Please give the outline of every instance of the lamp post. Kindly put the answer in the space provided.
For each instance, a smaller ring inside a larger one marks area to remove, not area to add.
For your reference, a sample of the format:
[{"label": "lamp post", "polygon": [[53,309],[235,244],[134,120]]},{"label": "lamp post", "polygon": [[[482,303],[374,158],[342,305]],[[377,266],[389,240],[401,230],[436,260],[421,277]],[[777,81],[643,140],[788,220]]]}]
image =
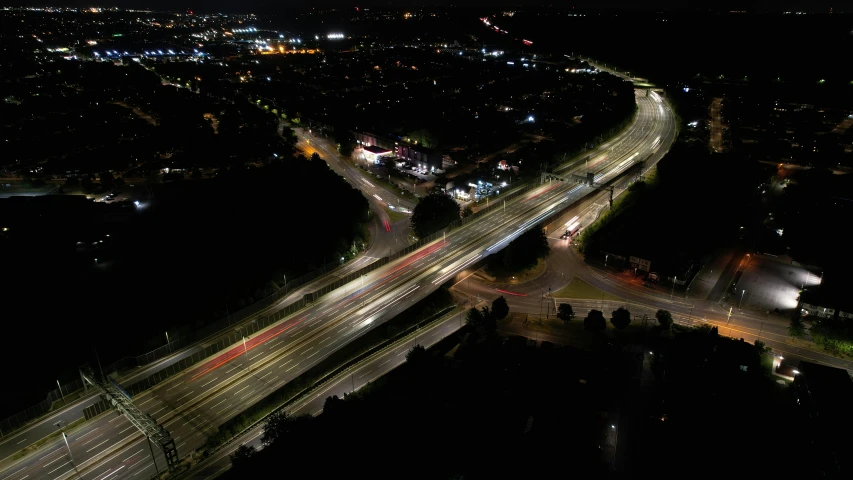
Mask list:
[{"label": "lamp post", "polygon": [[673,277],[673,282],[671,294],[671,301],[672,301],[674,293],[674,289],[677,279],[677,277]]},{"label": "lamp post", "polygon": [[246,360],[246,368],[247,372],[250,371],[250,367],[247,354],[247,350],[246,337],[243,333],[243,332],[238,329],[234,330],[241,335],[244,347],[244,357]]},{"label": "lamp post", "polygon": [[168,333],[166,330],[165,334],[167,342],[167,345],[169,353],[171,353],[170,340],[168,334]]},{"label": "lamp post", "polygon": [[741,309],[742,305],[742,301],[745,293],[745,289],[742,290],[742,295],[739,304],[739,309]]},{"label": "lamp post", "polygon": [[61,397],[63,401],[63,405],[65,403],[64,400],[64,394],[62,393],[61,386],[58,379],[57,378],[56,382],[58,386]]},{"label": "lamp post", "polygon": [[60,420],[53,425],[57,426],[60,430],[66,446],[69,457],[69,458],[73,463],[73,457],[71,452],[69,443],[67,439],[67,437],[63,429],[62,428],[62,421]]}]

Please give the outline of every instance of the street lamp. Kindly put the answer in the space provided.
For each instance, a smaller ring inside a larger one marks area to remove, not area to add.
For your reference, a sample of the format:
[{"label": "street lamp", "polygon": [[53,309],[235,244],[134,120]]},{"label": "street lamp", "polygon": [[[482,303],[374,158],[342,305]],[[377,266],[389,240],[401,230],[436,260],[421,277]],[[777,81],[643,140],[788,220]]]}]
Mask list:
[{"label": "street lamp", "polygon": [[239,329],[235,329],[235,331],[241,335],[243,341],[244,349],[244,355],[246,359],[246,368],[247,372],[250,371],[250,367],[247,354],[247,350],[246,337]]},{"label": "street lamp", "polygon": [[742,303],[743,297],[745,293],[745,289],[742,290],[742,295],[739,304],[739,310],[742,306]]},{"label": "street lamp", "polygon": [[165,334],[167,342],[167,346],[169,351],[170,354],[171,352],[170,342],[169,338],[168,333],[166,330]]},{"label": "street lamp", "polygon": [[73,458],[67,438],[66,434],[65,433],[63,429],[62,431],[62,419],[54,424],[56,426],[60,429],[66,446],[69,457],[69,458],[73,463]]},{"label": "street lamp", "polygon": [[673,277],[673,282],[671,294],[671,301],[672,301],[674,293],[674,289],[677,279],[677,277]]}]

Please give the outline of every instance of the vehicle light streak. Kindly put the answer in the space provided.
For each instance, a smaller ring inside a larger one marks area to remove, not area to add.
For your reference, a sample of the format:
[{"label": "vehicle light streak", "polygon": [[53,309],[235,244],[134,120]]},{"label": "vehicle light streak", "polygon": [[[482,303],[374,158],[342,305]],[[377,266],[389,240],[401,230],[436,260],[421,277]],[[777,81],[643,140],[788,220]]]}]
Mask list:
[{"label": "vehicle light streak", "polygon": [[501,289],[496,289],[498,292],[510,295],[524,297],[528,295],[526,294],[508,291]]},{"label": "vehicle light streak", "polygon": [[432,282],[432,284],[443,283],[446,279],[467,267],[469,265],[477,260],[482,256],[479,253],[477,256],[471,259],[459,266],[450,270],[450,271],[446,273]]}]

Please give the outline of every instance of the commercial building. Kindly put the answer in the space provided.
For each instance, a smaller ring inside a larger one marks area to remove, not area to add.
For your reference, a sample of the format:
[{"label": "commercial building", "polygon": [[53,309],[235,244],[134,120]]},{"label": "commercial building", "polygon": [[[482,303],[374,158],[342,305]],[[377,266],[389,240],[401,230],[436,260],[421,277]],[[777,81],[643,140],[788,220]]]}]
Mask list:
[{"label": "commercial building", "polygon": [[393,156],[393,151],[377,146],[373,145],[363,146],[363,153],[366,160],[371,163],[378,164],[380,158]]}]

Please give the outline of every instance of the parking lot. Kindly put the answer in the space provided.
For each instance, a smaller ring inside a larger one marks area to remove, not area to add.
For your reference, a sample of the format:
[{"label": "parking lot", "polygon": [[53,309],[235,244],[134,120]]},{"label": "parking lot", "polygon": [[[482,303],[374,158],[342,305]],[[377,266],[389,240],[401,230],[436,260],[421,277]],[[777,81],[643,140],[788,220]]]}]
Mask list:
[{"label": "parking lot", "polygon": [[736,291],[730,294],[730,304],[736,308],[747,309],[764,312],[779,309],[780,314],[785,314],[797,307],[799,292],[804,287],[819,285],[821,278],[821,272],[815,272],[794,264],[788,256],[775,257],[766,255],[751,254],[747,260],[747,264],[741,277],[736,286]]}]

